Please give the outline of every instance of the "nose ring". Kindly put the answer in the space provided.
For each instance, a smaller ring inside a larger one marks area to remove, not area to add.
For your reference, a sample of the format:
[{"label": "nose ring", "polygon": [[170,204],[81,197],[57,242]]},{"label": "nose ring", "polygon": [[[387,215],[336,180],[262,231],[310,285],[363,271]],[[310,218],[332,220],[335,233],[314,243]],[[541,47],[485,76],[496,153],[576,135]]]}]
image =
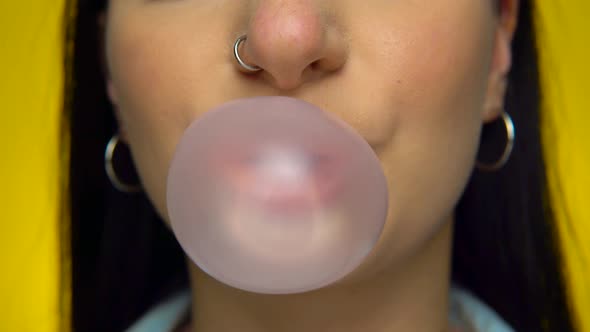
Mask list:
[{"label": "nose ring", "polygon": [[244,62],[240,56],[239,51],[239,47],[241,43],[247,40],[247,35],[243,35],[238,38],[237,39],[234,44],[234,55],[239,65],[245,70],[249,72],[257,72],[261,70],[261,68],[257,66],[250,65]]}]

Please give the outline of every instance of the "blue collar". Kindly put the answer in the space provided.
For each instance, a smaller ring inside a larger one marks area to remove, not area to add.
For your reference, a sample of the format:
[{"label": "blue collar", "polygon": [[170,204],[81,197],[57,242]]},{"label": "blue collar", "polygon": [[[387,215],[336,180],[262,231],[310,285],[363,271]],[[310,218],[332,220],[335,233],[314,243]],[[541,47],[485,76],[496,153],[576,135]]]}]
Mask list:
[{"label": "blue collar", "polygon": [[[504,320],[499,317],[495,311],[464,289],[453,287],[450,293],[450,299],[449,316],[452,322],[465,331],[484,332],[515,332]],[[189,314],[191,303],[190,291],[186,290],[171,297],[148,311],[145,315],[129,328],[125,332],[169,332],[179,325],[184,317]]]}]

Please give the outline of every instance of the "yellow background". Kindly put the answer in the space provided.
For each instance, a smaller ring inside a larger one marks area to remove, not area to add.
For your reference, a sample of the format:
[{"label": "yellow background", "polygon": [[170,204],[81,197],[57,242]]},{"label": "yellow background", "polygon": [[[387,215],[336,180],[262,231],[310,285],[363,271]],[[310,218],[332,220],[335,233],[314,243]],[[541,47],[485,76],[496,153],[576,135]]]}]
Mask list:
[{"label": "yellow background", "polygon": [[59,331],[60,308],[58,294],[59,285],[58,234],[58,215],[61,202],[59,183],[60,168],[58,143],[62,94],[62,17],[64,0],[0,0],[0,224],[0,331]]},{"label": "yellow background", "polygon": [[543,101],[546,121],[543,126],[545,151],[549,160],[549,173],[552,198],[556,211],[562,243],[567,255],[566,259],[572,301],[578,311],[580,331],[590,331],[590,111],[590,39],[590,24],[587,17],[590,10],[590,0],[544,0],[539,2],[537,13],[542,83],[545,96]]},{"label": "yellow background", "polygon": [[[0,208],[0,267],[0,331],[18,331],[51,332],[63,330],[59,320],[68,315],[60,301],[59,210],[62,203],[60,175],[64,172],[60,152],[60,136],[63,71],[62,63],[64,48],[62,43],[64,0],[50,0],[9,1],[1,0],[0,5],[0,155]],[[590,67],[587,63],[590,59],[590,24],[585,23],[590,7],[589,0],[544,0],[539,2],[537,13],[543,84],[545,91],[544,107],[545,113],[544,135],[546,151],[549,155],[552,196],[558,212],[560,232],[566,252],[572,298],[580,318],[581,331],[590,331],[590,254],[590,177],[588,168],[590,161]]]}]

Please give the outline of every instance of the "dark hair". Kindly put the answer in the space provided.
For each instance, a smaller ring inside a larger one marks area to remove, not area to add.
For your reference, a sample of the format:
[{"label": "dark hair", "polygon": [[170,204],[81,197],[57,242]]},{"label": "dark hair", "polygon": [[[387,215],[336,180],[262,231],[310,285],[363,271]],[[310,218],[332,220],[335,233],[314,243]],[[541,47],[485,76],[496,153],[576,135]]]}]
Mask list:
[{"label": "dark hair", "polygon": [[[71,216],[71,225],[64,225],[71,237],[72,325],[74,331],[122,331],[150,307],[174,290],[189,285],[183,253],[169,230],[165,227],[144,194],[123,194],[112,188],[103,169],[103,150],[117,128],[106,93],[102,72],[101,37],[97,23],[98,13],[105,9],[105,0],[79,0],[76,9],[77,15],[68,27],[68,37],[73,43],[73,51],[66,63],[71,72],[67,79],[66,119],[70,131],[71,143],[69,172]],[[453,281],[469,289],[491,306],[518,331],[573,331],[562,271],[562,261],[552,212],[547,197],[547,184],[540,137],[539,86],[531,1],[521,1],[519,24],[513,44],[513,68],[509,75],[506,109],[512,116],[517,130],[517,138],[510,162],[501,171],[489,173],[475,171],[457,207],[452,268]],[[487,139],[485,130],[481,141]]]}]

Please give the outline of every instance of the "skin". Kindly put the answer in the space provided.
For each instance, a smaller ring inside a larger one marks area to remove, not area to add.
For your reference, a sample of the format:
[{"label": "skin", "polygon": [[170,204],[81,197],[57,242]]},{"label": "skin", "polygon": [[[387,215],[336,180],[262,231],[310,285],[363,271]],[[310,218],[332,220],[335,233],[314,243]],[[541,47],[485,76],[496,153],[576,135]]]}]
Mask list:
[{"label": "skin", "polygon": [[[283,95],[304,99],[342,118],[367,140],[381,161],[390,189],[390,207],[385,229],[375,249],[359,269],[337,284],[309,293],[277,296],[248,293],[228,287],[207,276],[188,260],[193,294],[192,328],[196,331],[447,331],[450,252],[454,209],[473,170],[482,124],[497,119],[503,107],[507,73],[511,65],[510,45],[516,23],[518,0],[503,0],[500,13],[487,0],[242,0],[238,1],[216,0],[111,0],[106,17],[106,46],[109,94],[115,107],[122,137],[129,145],[145,190],[164,220],[168,223],[165,194],[167,172],[177,143],[188,125],[211,108],[232,99],[268,95]],[[240,70],[231,54],[234,40],[246,32],[249,38],[240,50],[247,63],[261,66],[262,71],[251,75]]]}]

